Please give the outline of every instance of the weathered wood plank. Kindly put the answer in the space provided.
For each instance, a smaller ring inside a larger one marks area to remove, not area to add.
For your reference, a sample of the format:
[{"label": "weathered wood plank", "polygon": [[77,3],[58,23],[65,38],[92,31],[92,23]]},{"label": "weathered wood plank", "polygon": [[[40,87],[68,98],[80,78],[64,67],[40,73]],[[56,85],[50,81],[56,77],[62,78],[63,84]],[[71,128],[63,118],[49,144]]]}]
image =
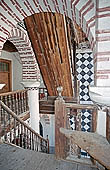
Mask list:
[{"label": "weathered wood plank", "polygon": [[106,138],[98,134],[94,133],[87,132],[77,131],[68,130],[63,128],[60,128],[60,131],[63,135],[64,133],[66,137],[70,138],[72,142],[76,144],[81,148],[86,151],[96,160],[105,167],[110,170],[110,145],[106,139]]},{"label": "weathered wood plank", "polygon": [[38,62],[45,84],[48,90],[49,95],[53,96],[57,95],[57,88],[58,86],[62,86],[64,90],[63,93],[64,96],[73,96],[72,82],[71,77],[70,67],[68,49],[67,41],[65,32],[65,28],[63,15],[59,14],[49,13],[45,12],[47,13],[41,13],[30,16],[25,19],[25,24],[34,50],[36,55],[36,58]]},{"label": "weathered wood plank", "polygon": [[[55,155],[57,159],[65,159],[67,156],[68,150],[67,139],[62,133],[61,135],[60,128],[61,127],[66,127],[65,122],[66,122],[65,119],[65,108],[63,104],[64,104],[64,101],[62,100],[56,100],[55,103]],[[63,144],[62,142],[63,140]]]}]

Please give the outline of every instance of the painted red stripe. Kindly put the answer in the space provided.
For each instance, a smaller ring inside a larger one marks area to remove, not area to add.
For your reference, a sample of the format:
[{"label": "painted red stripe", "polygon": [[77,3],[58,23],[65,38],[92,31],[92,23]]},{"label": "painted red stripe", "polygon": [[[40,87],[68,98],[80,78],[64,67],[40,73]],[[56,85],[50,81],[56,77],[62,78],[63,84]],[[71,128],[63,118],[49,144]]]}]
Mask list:
[{"label": "painted red stripe", "polygon": [[110,74],[110,70],[97,70],[96,74]]},{"label": "painted red stripe", "polygon": [[55,0],[52,0],[52,1],[54,5],[55,10],[58,14],[58,10],[54,1]]},{"label": "painted red stripe", "polygon": [[5,0],[2,0],[2,2],[5,6],[5,8],[6,6],[8,10],[12,13],[13,13],[12,9],[8,6],[8,4],[3,1]]},{"label": "painted red stripe", "polygon": [[86,31],[86,36],[88,37],[89,36],[90,28],[94,27],[95,26],[95,22],[94,21],[91,25],[87,26]]},{"label": "painted red stripe", "polygon": [[109,12],[108,14],[97,15],[97,19],[98,18],[110,17],[110,16]]},{"label": "painted red stripe", "polygon": [[46,0],[43,0],[43,1],[45,5],[46,7],[47,5]]},{"label": "painted red stripe", "polygon": [[0,37],[2,40],[6,40],[4,37],[0,36]]},{"label": "painted red stripe", "polygon": [[5,19],[7,18],[1,13],[0,12],[0,16],[4,18]]},{"label": "painted red stripe", "polygon": [[101,34],[106,33],[110,33],[110,29],[106,29],[108,30],[96,30],[96,34]]},{"label": "painted red stripe", "polygon": [[107,75],[96,75],[96,79],[108,79],[110,77]]},{"label": "painted red stripe", "polygon": [[38,5],[35,0],[33,0],[34,3],[37,8],[38,6]]},{"label": "painted red stripe", "polygon": [[0,40],[0,42],[3,42],[4,44],[4,40]]},{"label": "painted red stripe", "polygon": [[26,2],[24,2],[24,4],[31,14],[33,14]]},{"label": "painted red stripe", "polygon": [[82,14],[82,18],[92,9],[94,8],[94,3],[92,3],[88,9]]},{"label": "painted red stripe", "polygon": [[107,37],[96,37],[96,41],[100,41],[98,42],[103,41],[110,41],[110,36],[105,36]]},{"label": "painted red stripe", "polygon": [[80,18],[81,16],[81,14],[84,9],[88,6],[89,6],[92,1],[93,0],[90,0],[80,9],[79,14]]},{"label": "painted red stripe", "polygon": [[88,8],[82,15],[81,22],[82,20],[81,25],[83,28],[83,21],[84,17],[88,12],[94,8],[94,3],[92,3]]},{"label": "painted red stripe", "polygon": [[33,14],[34,13],[35,13],[34,9],[32,8],[32,4],[31,6],[28,0],[27,1],[27,3]]},{"label": "painted red stripe", "polygon": [[106,55],[110,55],[110,51],[105,51],[107,52],[98,52],[94,55],[97,56],[101,56]]},{"label": "painted red stripe", "polygon": [[76,6],[79,2],[81,0],[76,0],[73,6],[74,10],[74,13],[76,17],[76,13],[75,10]]},{"label": "painted red stripe", "polygon": [[96,56],[94,61],[97,62],[110,61],[110,57],[102,57],[96,58]]},{"label": "painted red stripe", "polygon": [[110,11],[110,5],[109,7],[99,8],[96,9],[97,12],[105,12]]}]

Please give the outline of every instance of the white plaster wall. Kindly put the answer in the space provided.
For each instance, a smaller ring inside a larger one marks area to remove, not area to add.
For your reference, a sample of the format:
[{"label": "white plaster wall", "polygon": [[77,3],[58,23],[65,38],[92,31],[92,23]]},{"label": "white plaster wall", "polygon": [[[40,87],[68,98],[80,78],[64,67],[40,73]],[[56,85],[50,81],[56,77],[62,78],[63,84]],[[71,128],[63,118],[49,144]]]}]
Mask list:
[{"label": "white plaster wall", "polygon": [[46,124],[45,119],[42,117],[41,116],[40,121],[43,127],[43,137],[46,138],[47,138],[47,134],[48,135],[49,141],[49,146],[52,147],[50,146],[55,147],[55,117],[56,116],[52,115],[50,117],[50,124]]},{"label": "white plaster wall", "polygon": [[101,135],[105,137],[106,137],[106,112],[100,111],[98,110],[97,124],[97,127],[96,132]]},{"label": "white plaster wall", "polygon": [[22,65],[20,60],[19,53],[17,52],[11,52],[11,53],[6,51],[2,51],[0,58],[3,59],[11,60],[12,62],[12,91],[23,89],[23,87],[20,83],[22,82]]}]

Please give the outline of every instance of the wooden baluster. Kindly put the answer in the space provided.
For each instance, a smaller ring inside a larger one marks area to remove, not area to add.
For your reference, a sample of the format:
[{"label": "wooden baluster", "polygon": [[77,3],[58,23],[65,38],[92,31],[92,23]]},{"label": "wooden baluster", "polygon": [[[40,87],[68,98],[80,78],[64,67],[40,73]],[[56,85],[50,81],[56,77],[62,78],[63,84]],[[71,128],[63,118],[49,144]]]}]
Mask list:
[{"label": "wooden baluster", "polygon": [[27,128],[27,149],[29,149],[29,142],[30,144],[29,137],[29,132]]},{"label": "wooden baluster", "polygon": [[21,93],[21,112],[24,113],[24,109],[23,102],[23,90]]},{"label": "wooden baluster", "polygon": [[94,108],[93,112],[92,113],[92,124],[91,122],[92,126],[91,124],[92,128],[91,127],[92,131],[92,132],[96,132],[97,124],[97,108]]},{"label": "wooden baluster", "polygon": [[32,132],[32,150],[34,150],[34,134]]},{"label": "wooden baluster", "polygon": [[5,96],[4,97],[4,102],[9,108],[8,100],[9,100],[7,95]]},{"label": "wooden baluster", "polygon": [[24,112],[26,112],[26,91],[24,91],[23,94],[23,100]]},{"label": "wooden baluster", "polygon": [[20,141],[20,147],[23,147],[23,125],[21,123],[21,128]]},{"label": "wooden baluster", "polygon": [[31,135],[31,130],[30,133],[30,151],[32,147],[31,140],[32,140]]},{"label": "wooden baluster", "polygon": [[11,95],[8,95],[8,106],[12,111],[12,104],[11,99]]},{"label": "wooden baluster", "polygon": [[109,143],[110,143],[110,112],[107,108],[106,117],[106,137]]},{"label": "wooden baluster", "polygon": [[15,97],[15,99],[16,103],[15,101],[16,109],[16,114],[17,116],[19,112],[18,107],[19,107],[18,102],[18,94],[16,92]]},{"label": "wooden baluster", "polygon": [[0,139],[1,141],[2,131],[2,107],[0,103]]},{"label": "wooden baluster", "polygon": [[13,143],[16,144],[16,119],[14,117],[14,136],[13,134],[14,138]]},{"label": "wooden baluster", "polygon": [[47,152],[49,155],[49,143],[48,134],[47,137],[47,145],[46,146]]},{"label": "wooden baluster", "polygon": [[6,112],[7,111],[3,110],[3,118],[4,130],[4,140],[7,141],[7,137],[6,126],[6,121],[7,123],[6,118]]},{"label": "wooden baluster", "polygon": [[36,151],[38,151],[38,136],[36,136]]},{"label": "wooden baluster", "polygon": [[26,95],[26,111],[30,110],[29,109],[28,104],[28,93],[29,92],[25,91]]},{"label": "wooden baluster", "polygon": [[24,149],[26,149],[26,129],[24,125],[24,132],[23,141]]},{"label": "wooden baluster", "polygon": [[18,96],[18,107],[19,105],[18,111],[19,109],[18,115],[20,115],[22,113],[21,108],[21,93],[19,91]]},{"label": "wooden baluster", "polygon": [[16,97],[14,93],[12,95],[12,109],[15,114],[16,112]]},{"label": "wooden baluster", "polygon": [[20,146],[20,123],[18,121],[18,127],[17,125],[18,131],[18,146]]}]

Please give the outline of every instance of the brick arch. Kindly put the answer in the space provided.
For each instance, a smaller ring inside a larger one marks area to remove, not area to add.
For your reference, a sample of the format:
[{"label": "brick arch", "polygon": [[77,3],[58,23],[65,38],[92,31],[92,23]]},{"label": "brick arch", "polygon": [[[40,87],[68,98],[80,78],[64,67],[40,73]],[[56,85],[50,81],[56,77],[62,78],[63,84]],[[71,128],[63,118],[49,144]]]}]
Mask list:
[{"label": "brick arch", "polygon": [[[16,24],[21,21],[26,17],[31,15],[35,13],[44,12],[55,12],[67,15],[70,18],[79,25],[86,34],[86,35],[90,42],[91,46],[92,50],[93,49],[95,42],[95,6],[93,0],[83,0],[85,1],[77,0],[61,0],[60,2],[57,0],[51,0],[51,4],[48,0],[38,0],[37,1],[33,0],[31,2],[26,0],[22,1],[23,0],[19,0],[19,2],[15,0],[9,0],[9,3],[6,3],[7,0],[1,0],[0,4],[0,8],[2,12],[3,13],[0,13],[1,20],[0,31],[1,31],[0,38],[0,50],[2,50],[3,44],[3,43],[8,37],[12,28],[16,27]],[[7,11],[7,15],[6,12],[6,10]],[[17,16],[16,14],[17,12]]]},{"label": "brick arch", "polygon": [[12,42],[15,46],[17,49],[20,56],[20,57],[22,64],[22,73],[23,81],[27,80],[31,81],[35,80],[40,81],[40,73],[38,65],[36,61],[35,55],[31,46],[31,43],[29,39],[27,34],[23,31],[17,28],[13,28],[11,31],[10,36],[9,35],[8,40]]}]

